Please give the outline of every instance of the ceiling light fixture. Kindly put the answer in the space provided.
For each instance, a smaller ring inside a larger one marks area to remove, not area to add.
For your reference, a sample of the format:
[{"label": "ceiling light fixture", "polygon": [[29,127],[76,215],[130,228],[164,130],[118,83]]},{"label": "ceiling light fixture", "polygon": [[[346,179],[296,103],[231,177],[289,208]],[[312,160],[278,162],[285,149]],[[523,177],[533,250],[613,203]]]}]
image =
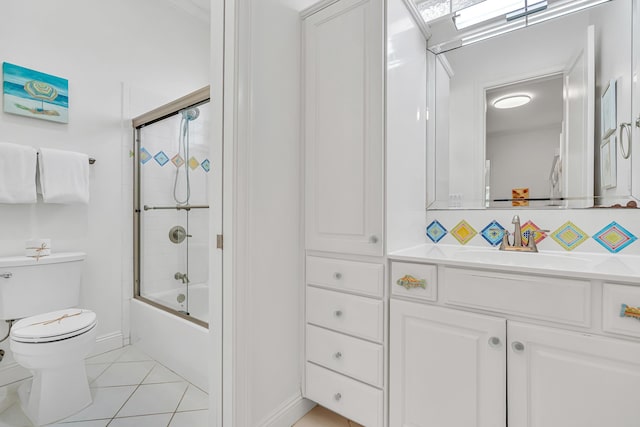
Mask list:
[{"label": "ceiling light fixture", "polygon": [[493,106],[498,109],[507,109],[519,107],[527,104],[532,100],[531,96],[523,94],[519,94],[515,95],[509,95],[499,98],[493,102]]}]

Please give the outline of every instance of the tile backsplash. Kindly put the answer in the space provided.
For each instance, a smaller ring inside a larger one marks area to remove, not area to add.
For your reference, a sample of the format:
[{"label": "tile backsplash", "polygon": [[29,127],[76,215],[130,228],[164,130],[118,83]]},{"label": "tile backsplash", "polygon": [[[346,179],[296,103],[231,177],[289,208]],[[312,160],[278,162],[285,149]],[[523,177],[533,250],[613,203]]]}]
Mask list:
[{"label": "tile backsplash", "polygon": [[522,210],[464,210],[426,211],[425,243],[456,244],[479,247],[499,246],[505,229],[513,233],[512,217],[519,214],[522,233],[525,241],[533,233],[540,251],[568,251],[598,253],[621,253],[627,255],[640,255],[640,243],[635,241],[640,234],[640,209],[616,209]]}]

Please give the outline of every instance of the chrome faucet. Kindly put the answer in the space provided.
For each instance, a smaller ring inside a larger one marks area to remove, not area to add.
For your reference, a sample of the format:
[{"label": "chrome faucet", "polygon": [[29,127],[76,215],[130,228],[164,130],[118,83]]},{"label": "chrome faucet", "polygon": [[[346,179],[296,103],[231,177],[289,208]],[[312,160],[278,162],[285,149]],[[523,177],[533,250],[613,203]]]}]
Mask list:
[{"label": "chrome faucet", "polygon": [[[514,233],[509,233],[506,229],[504,232],[501,244],[499,250],[506,251],[533,252],[538,252],[535,236],[535,233],[549,232],[549,230],[532,230],[528,231],[527,245],[523,245],[522,238],[522,234],[519,215],[515,215],[512,220],[512,224],[514,224]],[[510,234],[514,234],[513,240],[513,244],[510,244],[509,237]]]},{"label": "chrome faucet", "polygon": [[176,272],[174,276],[175,279],[177,280],[181,280],[183,284],[185,284],[189,283],[189,279],[187,273],[184,273]]},{"label": "chrome faucet", "polygon": [[521,230],[520,219],[518,215],[514,215],[513,219],[512,220],[512,224],[514,224],[514,231],[513,246],[516,247],[521,247],[522,245],[522,235]]}]

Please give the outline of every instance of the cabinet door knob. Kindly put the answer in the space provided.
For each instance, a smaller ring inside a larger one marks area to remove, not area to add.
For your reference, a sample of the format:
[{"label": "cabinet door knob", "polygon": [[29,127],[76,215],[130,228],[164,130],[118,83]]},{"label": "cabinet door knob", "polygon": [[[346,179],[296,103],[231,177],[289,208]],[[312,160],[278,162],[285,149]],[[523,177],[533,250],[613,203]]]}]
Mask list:
[{"label": "cabinet door knob", "polygon": [[379,240],[377,236],[373,235],[371,236],[370,237],[369,242],[373,244],[374,244],[378,243],[378,239]]},{"label": "cabinet door knob", "polygon": [[342,357],[342,353],[340,352],[336,352],[334,355],[335,359],[341,359]]},{"label": "cabinet door knob", "polygon": [[337,401],[340,401],[342,397],[341,393],[337,393],[334,395],[334,399]]},{"label": "cabinet door knob", "polygon": [[336,310],[334,313],[335,317],[341,317],[343,314],[344,313],[340,310]]},{"label": "cabinet door knob", "polygon": [[342,278],[342,274],[338,272],[335,272],[337,273],[333,273],[335,274],[333,275],[336,280],[340,280]]},{"label": "cabinet door knob", "polygon": [[516,341],[515,340],[512,344],[512,348],[514,352],[520,353],[524,351],[525,347],[523,343]]},{"label": "cabinet door knob", "polygon": [[501,347],[501,341],[499,337],[494,337],[491,337],[488,342],[490,346],[494,348],[498,348]]},{"label": "cabinet door knob", "polygon": [[11,272],[5,272],[7,273],[2,273],[1,272],[0,277],[7,279],[11,278],[13,276]]}]

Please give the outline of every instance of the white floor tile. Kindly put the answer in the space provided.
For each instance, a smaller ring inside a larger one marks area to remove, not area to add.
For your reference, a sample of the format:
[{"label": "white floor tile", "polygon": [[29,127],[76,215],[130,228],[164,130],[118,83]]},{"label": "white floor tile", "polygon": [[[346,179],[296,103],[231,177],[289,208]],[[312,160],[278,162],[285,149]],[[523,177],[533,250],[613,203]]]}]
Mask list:
[{"label": "white floor tile", "polygon": [[101,364],[86,364],[85,367],[89,383],[91,383],[103,373],[110,365],[111,364],[105,363]]},{"label": "white floor tile", "polygon": [[209,415],[207,410],[197,411],[177,412],[172,419],[168,427],[208,427],[208,419]]},{"label": "white floor tile", "polygon": [[136,385],[140,384],[147,374],[151,371],[155,364],[153,361],[139,361],[141,362],[115,363],[111,365],[99,376],[91,383],[91,387],[105,387],[131,385]]},{"label": "white floor tile", "polygon": [[127,346],[121,356],[117,360],[117,362],[147,361],[154,360],[135,346]]},{"label": "white floor tile", "polygon": [[121,418],[117,418],[112,421],[109,425],[109,427],[162,427],[167,426],[172,416],[171,412],[166,414],[160,414],[141,416]]},{"label": "white floor tile", "polygon": [[85,361],[86,364],[95,364],[112,363],[117,359],[126,351],[127,347],[121,348],[104,353],[88,358]]},{"label": "white floor tile", "polygon": [[0,414],[0,427],[33,427],[33,425],[28,418],[22,411],[18,402],[16,402],[9,407]]},{"label": "white floor tile", "polygon": [[172,382],[179,382],[184,381],[184,379],[162,365],[157,363],[150,374],[144,379],[143,384],[150,384]]},{"label": "white floor tile", "polygon": [[136,389],[136,386],[124,386],[121,387],[92,388],[91,391],[93,399],[93,403],[89,406],[78,413],[64,420],[66,422],[70,421],[93,420],[113,417],[129,398]]},{"label": "white floor tile", "polygon": [[109,417],[108,419],[96,420],[86,421],[66,422],[64,421],[60,423],[52,424],[46,426],[49,427],[104,427],[108,426],[111,420]]},{"label": "white floor tile", "polygon": [[209,395],[192,385],[189,386],[177,410],[180,411],[205,410],[209,408]]},{"label": "white floor tile", "polygon": [[169,383],[140,385],[133,395],[117,415],[118,417],[164,413],[173,413],[177,408],[180,401],[184,394],[188,384],[187,382],[181,382],[179,383]]}]

